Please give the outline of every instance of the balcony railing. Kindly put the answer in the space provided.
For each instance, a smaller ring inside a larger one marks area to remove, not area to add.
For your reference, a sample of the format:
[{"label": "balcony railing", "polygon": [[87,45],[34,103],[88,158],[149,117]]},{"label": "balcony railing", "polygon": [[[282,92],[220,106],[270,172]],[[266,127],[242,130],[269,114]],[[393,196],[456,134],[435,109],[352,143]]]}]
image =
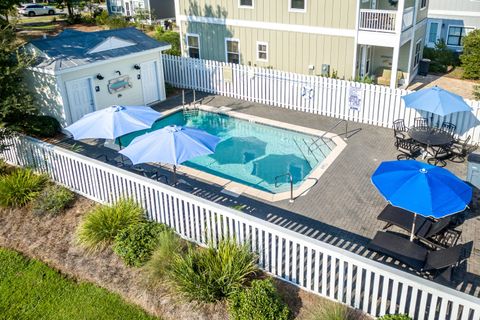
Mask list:
[{"label": "balcony railing", "polygon": [[359,29],[362,30],[372,31],[389,32],[394,33],[396,24],[396,11],[386,10],[364,9],[360,9],[360,24]]},{"label": "balcony railing", "polygon": [[403,31],[413,26],[414,22],[414,7],[409,7],[404,10],[402,25],[402,31]]}]

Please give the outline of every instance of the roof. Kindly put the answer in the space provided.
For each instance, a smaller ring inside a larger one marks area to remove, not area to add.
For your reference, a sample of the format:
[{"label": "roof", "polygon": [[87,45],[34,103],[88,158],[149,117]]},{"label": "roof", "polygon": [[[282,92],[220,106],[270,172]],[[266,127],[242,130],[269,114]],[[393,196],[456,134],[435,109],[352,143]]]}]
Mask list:
[{"label": "roof", "polygon": [[160,42],[146,35],[142,32],[133,27],[128,28],[90,32],[85,32],[67,29],[56,36],[31,41],[30,43],[43,53],[39,58],[35,67],[41,68],[53,71],[58,71],[67,69],[96,62],[103,61],[152,49],[170,46],[165,42]]}]

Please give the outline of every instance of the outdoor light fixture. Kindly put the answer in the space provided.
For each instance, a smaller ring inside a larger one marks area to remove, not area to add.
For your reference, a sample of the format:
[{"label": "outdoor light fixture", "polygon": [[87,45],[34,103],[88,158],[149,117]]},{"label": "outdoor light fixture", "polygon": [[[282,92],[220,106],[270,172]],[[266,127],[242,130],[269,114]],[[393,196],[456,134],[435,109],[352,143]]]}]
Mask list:
[{"label": "outdoor light fixture", "polygon": [[115,73],[118,73],[119,76],[121,76],[121,72],[118,70],[116,70]]},{"label": "outdoor light fixture", "polygon": [[103,80],[104,78],[100,73],[96,75],[96,78],[99,80]]},{"label": "outdoor light fixture", "polygon": [[134,69],[139,70],[142,68],[137,64],[136,63],[133,67]]}]

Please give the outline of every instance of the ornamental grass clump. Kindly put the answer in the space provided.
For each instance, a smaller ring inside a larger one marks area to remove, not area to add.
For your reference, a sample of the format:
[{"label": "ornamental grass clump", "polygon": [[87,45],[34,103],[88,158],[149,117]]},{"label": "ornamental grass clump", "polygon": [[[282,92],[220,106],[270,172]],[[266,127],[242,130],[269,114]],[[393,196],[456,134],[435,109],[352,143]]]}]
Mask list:
[{"label": "ornamental grass clump", "polygon": [[37,197],[40,192],[45,186],[48,180],[47,176],[35,174],[32,169],[17,169],[7,175],[0,176],[0,205],[4,207],[20,207],[24,206]]},{"label": "ornamental grass clump", "polygon": [[290,316],[290,312],[288,308],[281,299],[271,279],[266,279],[262,280],[252,280],[251,287],[235,291],[231,296],[229,300],[229,306],[230,316],[232,320],[248,320],[252,319],[259,320],[287,320]]},{"label": "ornamental grass clump", "polygon": [[112,243],[120,231],[132,225],[138,224],[144,220],[145,216],[144,210],[135,202],[130,199],[122,199],[111,206],[100,205],[96,207],[86,215],[77,230],[77,239],[78,243],[87,249],[93,251],[103,249]]},{"label": "ornamental grass clump", "polygon": [[159,239],[162,232],[168,230],[166,225],[150,221],[146,221],[138,224],[134,224],[127,227],[122,230],[116,235],[113,248],[114,252],[128,265],[137,267],[141,266],[150,259],[153,251],[159,244]]},{"label": "ornamental grass clump", "polygon": [[46,187],[33,202],[32,209],[33,213],[40,215],[48,214],[51,215],[57,215],[61,213],[65,210],[72,206],[75,199],[75,194],[71,191],[64,187],[57,185],[53,184]]},{"label": "ornamental grass clump", "polygon": [[254,254],[250,252],[247,245],[238,245],[234,240],[221,240],[216,249],[212,246],[206,249],[199,248],[195,249],[189,249],[185,255],[176,255],[172,263],[171,278],[172,276],[174,286],[189,299],[204,302],[213,302],[227,298],[237,290],[239,290],[254,276],[257,271],[256,262],[257,258]]}]

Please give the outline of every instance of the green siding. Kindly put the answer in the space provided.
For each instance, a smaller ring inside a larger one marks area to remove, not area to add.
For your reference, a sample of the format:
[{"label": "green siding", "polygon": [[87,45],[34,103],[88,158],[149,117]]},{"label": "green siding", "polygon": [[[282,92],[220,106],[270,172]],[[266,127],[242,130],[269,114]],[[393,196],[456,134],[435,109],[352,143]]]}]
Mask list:
[{"label": "green siding", "polygon": [[[235,38],[240,40],[241,63],[265,67],[271,67],[281,70],[306,74],[310,73],[307,67],[312,63],[315,67],[314,74],[321,74],[321,64],[329,64],[331,70],[336,70],[340,77],[350,78],[352,73],[354,48],[354,38],[310,34],[237,27],[229,27],[221,25],[198,23],[183,24],[184,33],[200,34],[201,59],[225,61],[225,38]],[[256,61],[256,41],[268,42],[268,62]],[[185,45],[185,37],[183,40]]]}]

